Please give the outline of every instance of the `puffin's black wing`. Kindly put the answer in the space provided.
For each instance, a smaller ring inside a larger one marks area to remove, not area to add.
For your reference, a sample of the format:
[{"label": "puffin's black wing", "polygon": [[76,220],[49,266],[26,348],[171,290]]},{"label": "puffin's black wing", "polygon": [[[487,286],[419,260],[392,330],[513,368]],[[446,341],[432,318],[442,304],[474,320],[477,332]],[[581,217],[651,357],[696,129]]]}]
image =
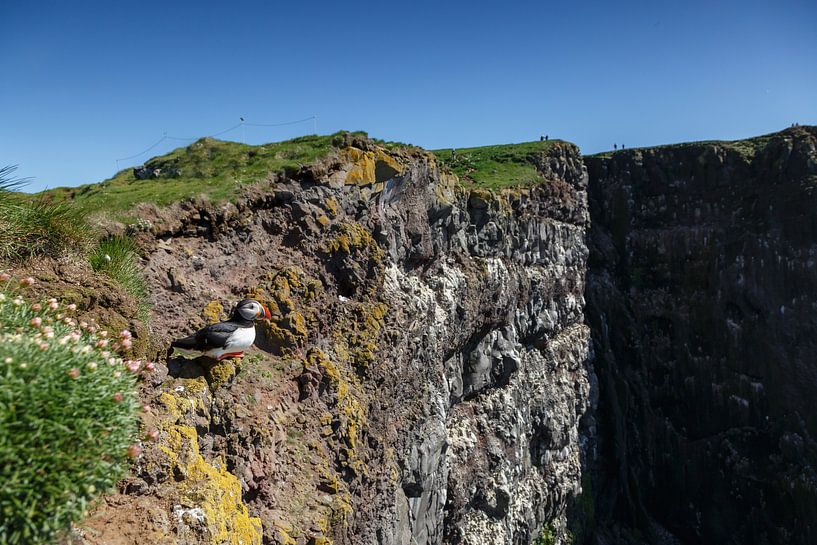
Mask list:
[{"label": "puffin's black wing", "polygon": [[190,350],[204,351],[215,348],[222,348],[226,345],[228,340],[238,328],[238,325],[229,321],[209,325],[192,335],[172,342],[170,346]]}]

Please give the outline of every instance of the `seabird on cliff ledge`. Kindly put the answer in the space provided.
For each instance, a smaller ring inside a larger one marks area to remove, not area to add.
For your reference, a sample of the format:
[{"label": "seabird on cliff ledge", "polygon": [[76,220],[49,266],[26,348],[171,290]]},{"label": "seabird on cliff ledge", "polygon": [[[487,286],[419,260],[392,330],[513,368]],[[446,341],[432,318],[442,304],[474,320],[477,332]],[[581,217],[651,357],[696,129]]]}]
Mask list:
[{"label": "seabird on cliff ledge", "polygon": [[219,361],[226,358],[235,357],[242,357],[244,352],[253,345],[256,334],[254,321],[258,319],[270,319],[271,315],[269,310],[258,302],[251,299],[245,299],[238,303],[232,312],[228,320],[206,326],[192,335],[172,342],[170,347],[183,351],[195,351]]}]

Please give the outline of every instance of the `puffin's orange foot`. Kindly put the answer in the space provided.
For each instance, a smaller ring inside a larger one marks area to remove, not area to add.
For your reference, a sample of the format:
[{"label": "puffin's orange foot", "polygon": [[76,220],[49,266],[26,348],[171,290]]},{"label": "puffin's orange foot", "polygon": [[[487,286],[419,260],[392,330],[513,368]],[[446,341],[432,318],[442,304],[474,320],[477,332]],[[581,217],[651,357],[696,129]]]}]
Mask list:
[{"label": "puffin's orange foot", "polygon": [[243,352],[232,352],[230,353],[226,353],[220,356],[217,361],[221,361],[228,358],[242,358],[243,356]]}]

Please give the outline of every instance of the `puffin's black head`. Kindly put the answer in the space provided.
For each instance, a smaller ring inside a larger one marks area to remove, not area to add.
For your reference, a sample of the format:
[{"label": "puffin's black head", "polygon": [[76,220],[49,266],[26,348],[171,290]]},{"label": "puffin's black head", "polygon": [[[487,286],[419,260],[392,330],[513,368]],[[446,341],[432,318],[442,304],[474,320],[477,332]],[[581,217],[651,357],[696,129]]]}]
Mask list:
[{"label": "puffin's black head", "polygon": [[239,302],[233,310],[231,318],[240,318],[245,320],[270,319],[271,315],[268,309],[262,305],[257,301],[250,299],[246,299]]}]

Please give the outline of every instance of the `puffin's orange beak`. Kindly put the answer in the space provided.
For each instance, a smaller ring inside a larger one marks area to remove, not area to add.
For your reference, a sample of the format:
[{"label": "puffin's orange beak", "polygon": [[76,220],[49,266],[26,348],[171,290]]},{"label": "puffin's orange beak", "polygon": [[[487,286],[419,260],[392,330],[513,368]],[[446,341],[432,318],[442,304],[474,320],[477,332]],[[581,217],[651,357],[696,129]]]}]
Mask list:
[{"label": "puffin's orange beak", "polygon": [[266,307],[262,305],[262,308],[264,312],[263,317],[265,319],[270,320],[271,318],[271,314],[267,307]]}]

